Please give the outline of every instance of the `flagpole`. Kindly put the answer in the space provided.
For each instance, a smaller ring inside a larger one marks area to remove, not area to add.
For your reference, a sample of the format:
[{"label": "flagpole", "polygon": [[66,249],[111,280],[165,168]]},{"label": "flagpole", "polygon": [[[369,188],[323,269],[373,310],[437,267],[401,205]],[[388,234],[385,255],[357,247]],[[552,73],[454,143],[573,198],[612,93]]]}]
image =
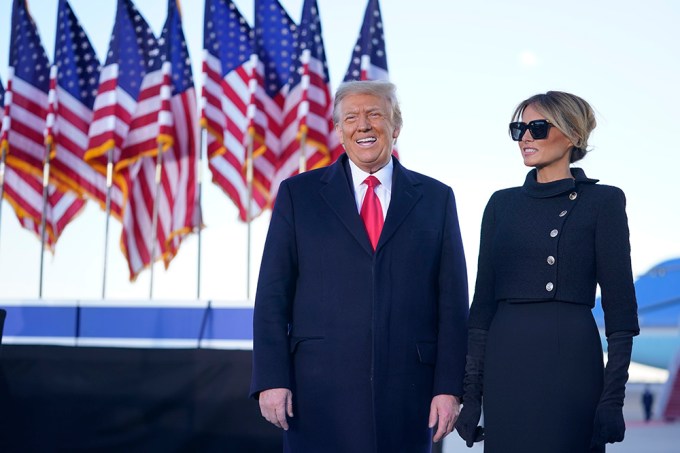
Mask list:
[{"label": "flagpole", "polygon": [[[207,154],[208,124],[206,114],[206,107],[207,103],[206,94],[206,88],[208,77],[207,72],[208,62],[207,64],[208,52],[204,48],[203,57],[201,79],[201,88],[200,107],[201,117],[200,124],[202,128],[200,137],[201,143],[198,159],[198,169],[197,173],[198,187],[198,207],[201,208],[202,198],[202,181],[203,165],[202,161],[204,153],[207,159]],[[202,211],[200,211],[200,222],[198,232],[197,277],[197,299],[200,300],[201,294],[201,287],[202,269],[201,265],[202,257]]]},{"label": "flagpole", "polygon": [[251,263],[251,241],[252,229],[251,224],[252,222],[251,213],[253,186],[253,163],[252,159],[253,153],[254,131],[251,127],[248,131],[248,141],[246,163],[247,202],[246,216],[247,230],[247,257],[246,280],[246,299],[250,302],[250,285]]},{"label": "flagpole", "polygon": [[307,126],[306,121],[309,111],[308,90],[310,85],[309,64],[311,57],[311,53],[309,49],[305,49],[302,53],[301,58],[301,62],[303,66],[303,73],[301,77],[302,97],[298,110],[300,138],[299,173],[304,173],[307,169],[306,143],[308,127]]},{"label": "flagpole", "polygon": [[43,168],[43,186],[41,226],[41,240],[39,298],[42,300],[44,268],[44,251],[46,239],[47,212],[48,198],[49,192],[50,156],[53,146],[54,139],[53,136],[53,128],[55,119],[56,105],[56,95],[57,69],[56,65],[52,65],[50,69],[50,75],[48,97],[48,113],[46,119],[46,124],[44,133],[45,141],[45,158]]},{"label": "flagpole", "polygon": [[[1,234],[2,219],[2,208],[4,196],[4,186],[5,164],[5,160],[6,156],[5,147],[0,143],[1,152],[0,161],[0,231]],[[0,234],[0,239],[2,235]]]},{"label": "flagpole", "polygon": [[[202,204],[202,160],[204,149],[204,147],[207,148],[207,129],[202,127],[200,139],[201,141],[199,150],[200,150],[197,162],[197,205],[199,218],[198,231],[198,241],[197,248],[198,246],[197,261],[197,285],[196,296],[197,300],[201,300],[201,280],[202,244],[202,212],[201,208]],[[207,149],[205,149],[206,155],[207,153]]]},{"label": "flagpole", "polygon": [[159,143],[156,157],[155,176],[155,186],[153,207],[152,226],[152,230],[151,235],[152,241],[150,263],[150,276],[149,299],[151,300],[153,296],[154,268],[157,238],[158,209],[159,201],[158,203],[159,190],[161,182],[162,170],[162,157],[163,153],[162,144]]},{"label": "flagpole", "polygon": [[250,101],[247,107],[247,116],[248,120],[247,139],[246,172],[247,195],[246,210],[247,236],[247,257],[246,280],[246,299],[250,301],[251,264],[252,220],[253,182],[254,177],[253,158],[255,133],[254,122],[256,111],[255,101],[258,81],[256,75],[259,58],[255,52],[250,58],[250,74],[249,83]]},{"label": "flagpole", "polygon": [[[5,146],[0,142],[1,153],[0,160],[0,231],[1,234],[2,219],[2,208],[4,196],[4,187],[5,165],[6,153]],[[0,239],[2,235],[0,234]]]},{"label": "flagpole", "polygon": [[14,69],[11,65],[8,69],[8,84],[5,92],[4,105],[4,113],[2,122],[0,125],[0,177],[0,228],[2,224],[2,206],[4,198],[4,187],[5,171],[6,153],[8,145],[9,128],[10,124],[9,110],[12,100],[12,84],[14,73]]},{"label": "flagpole", "polygon": [[44,250],[46,239],[46,225],[47,209],[49,184],[50,162],[51,143],[45,143],[46,152],[43,170],[43,188],[42,201],[41,232],[40,264],[39,283],[39,299],[42,299],[43,289],[44,258]]},{"label": "flagpole", "polygon": [[158,126],[156,163],[155,170],[155,182],[153,206],[151,239],[150,274],[149,301],[153,298],[154,268],[158,236],[157,232],[160,188],[162,175],[162,157],[164,150],[168,144],[167,139],[162,137],[170,133],[167,129],[168,125],[171,124],[170,116],[171,81],[172,65],[170,61],[165,61],[162,65],[161,69],[163,80],[160,90],[161,105],[158,114],[157,120]]},{"label": "flagpole", "polygon": [[303,126],[301,133],[300,142],[300,146],[299,169],[299,173],[304,173],[306,170],[306,164],[307,162],[305,149],[306,147],[307,131],[307,127]]},{"label": "flagpole", "polygon": [[103,266],[103,272],[102,287],[101,300],[105,299],[106,293],[106,287],[108,247],[108,243],[111,208],[111,193],[113,181],[113,146],[107,150],[107,168],[105,212],[106,219],[105,222],[105,232]]}]

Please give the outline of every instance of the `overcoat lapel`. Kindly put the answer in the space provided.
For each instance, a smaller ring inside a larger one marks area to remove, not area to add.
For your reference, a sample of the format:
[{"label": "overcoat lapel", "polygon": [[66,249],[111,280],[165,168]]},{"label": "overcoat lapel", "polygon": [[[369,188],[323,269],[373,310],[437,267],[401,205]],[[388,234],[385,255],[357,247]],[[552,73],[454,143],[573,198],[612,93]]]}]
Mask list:
[{"label": "overcoat lapel", "polygon": [[343,154],[336,162],[329,167],[323,176],[321,181],[326,183],[320,191],[322,197],[347,229],[367,253],[371,255],[374,253],[367,234],[362,220],[357,210],[354,195],[351,187],[343,164],[348,157]]},{"label": "overcoat lapel", "polygon": [[[355,203],[354,196],[345,168],[346,155],[344,155],[328,168],[322,179],[325,184],[320,191],[322,197],[347,229],[369,255],[374,253]],[[421,184],[394,158],[394,162],[392,196],[384,226],[377,246],[378,250],[393,236],[418,201],[422,196],[422,192],[417,186]]]},{"label": "overcoat lapel", "polygon": [[423,195],[419,187],[420,183],[417,179],[412,176],[410,172],[403,167],[396,158],[393,158],[394,165],[393,176],[392,196],[383,228],[377,247],[376,252],[389,241],[407,217],[410,212]]}]

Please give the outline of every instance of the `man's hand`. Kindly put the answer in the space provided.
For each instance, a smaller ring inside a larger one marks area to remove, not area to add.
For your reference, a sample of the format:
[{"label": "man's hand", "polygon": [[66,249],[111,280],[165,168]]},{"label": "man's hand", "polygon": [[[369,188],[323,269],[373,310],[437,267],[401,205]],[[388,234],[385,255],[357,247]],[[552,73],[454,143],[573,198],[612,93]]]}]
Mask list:
[{"label": "man's hand", "polygon": [[460,402],[457,396],[441,394],[436,396],[432,399],[429,420],[429,427],[433,428],[437,425],[437,430],[433,438],[433,442],[438,442],[453,431],[454,426],[460,412]]},{"label": "man's hand", "polygon": [[286,430],[289,428],[286,416],[293,417],[292,396],[292,392],[286,388],[275,388],[262,391],[259,396],[259,403],[262,415],[265,419],[277,427]]}]

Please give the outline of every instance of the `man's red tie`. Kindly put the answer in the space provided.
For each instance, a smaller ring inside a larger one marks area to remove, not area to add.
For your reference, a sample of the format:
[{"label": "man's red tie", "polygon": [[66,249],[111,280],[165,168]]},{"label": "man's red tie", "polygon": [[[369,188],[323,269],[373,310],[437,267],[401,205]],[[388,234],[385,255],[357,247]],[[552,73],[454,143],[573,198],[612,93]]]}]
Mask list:
[{"label": "man's red tie", "polygon": [[380,182],[375,176],[369,176],[364,182],[368,187],[363,202],[360,213],[365,225],[366,230],[373,248],[375,250],[379,239],[384,222],[383,213],[380,201],[375,193],[374,188],[378,186]]}]

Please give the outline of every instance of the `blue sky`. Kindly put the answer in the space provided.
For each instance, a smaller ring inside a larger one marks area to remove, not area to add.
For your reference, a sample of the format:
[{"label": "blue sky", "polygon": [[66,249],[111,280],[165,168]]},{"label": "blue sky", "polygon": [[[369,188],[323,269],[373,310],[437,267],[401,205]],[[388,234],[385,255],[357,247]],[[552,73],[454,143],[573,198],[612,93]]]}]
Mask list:
[{"label": "blue sky", "polygon": [[[507,137],[507,124],[516,104],[531,95],[553,89],[572,92],[586,98],[597,111],[598,126],[589,140],[593,151],[579,164],[589,176],[622,188],[627,194],[634,274],[638,276],[660,261],[680,256],[680,176],[680,145],[677,138],[680,127],[680,2],[649,0],[642,9],[639,2],[574,0],[570,2],[492,0],[476,2],[425,0],[414,2],[382,0],[382,7],[391,80],[397,85],[405,122],[398,146],[405,167],[433,176],[452,186],[456,195],[472,288],[474,282],[481,216],[488,198],[495,190],[521,184],[528,169],[523,166],[517,145]],[[207,167],[203,174],[203,210],[206,227],[202,236],[202,297],[241,305],[246,298],[246,227],[237,220],[237,212],[231,201],[211,182]],[[43,297],[52,300],[97,300],[101,294],[105,217],[93,203],[63,232],[54,256],[46,255]],[[9,204],[3,201],[0,231],[0,299],[29,300],[38,296],[40,243],[32,234],[20,228]],[[367,0],[318,0],[333,89],[338,86],[346,70]],[[196,298],[198,238],[188,238],[167,272],[160,265],[155,268],[153,298],[184,303]],[[128,283],[126,265],[119,249],[120,224],[112,220],[109,247],[107,295],[110,300],[133,301],[149,297],[149,271],[144,272],[135,283]],[[115,13],[116,0],[74,0],[70,1],[102,61],[106,53]],[[193,62],[195,78],[200,85],[203,1],[182,0],[184,27]],[[52,59],[57,0],[29,0],[29,8],[37,23],[48,56]],[[0,0],[0,76],[6,85],[11,0]],[[252,223],[252,297],[269,216],[265,215]],[[166,0],[138,0],[134,2],[158,35],[165,19]],[[280,0],[294,20],[299,21],[302,0]],[[235,1],[252,25],[252,0]]]}]

